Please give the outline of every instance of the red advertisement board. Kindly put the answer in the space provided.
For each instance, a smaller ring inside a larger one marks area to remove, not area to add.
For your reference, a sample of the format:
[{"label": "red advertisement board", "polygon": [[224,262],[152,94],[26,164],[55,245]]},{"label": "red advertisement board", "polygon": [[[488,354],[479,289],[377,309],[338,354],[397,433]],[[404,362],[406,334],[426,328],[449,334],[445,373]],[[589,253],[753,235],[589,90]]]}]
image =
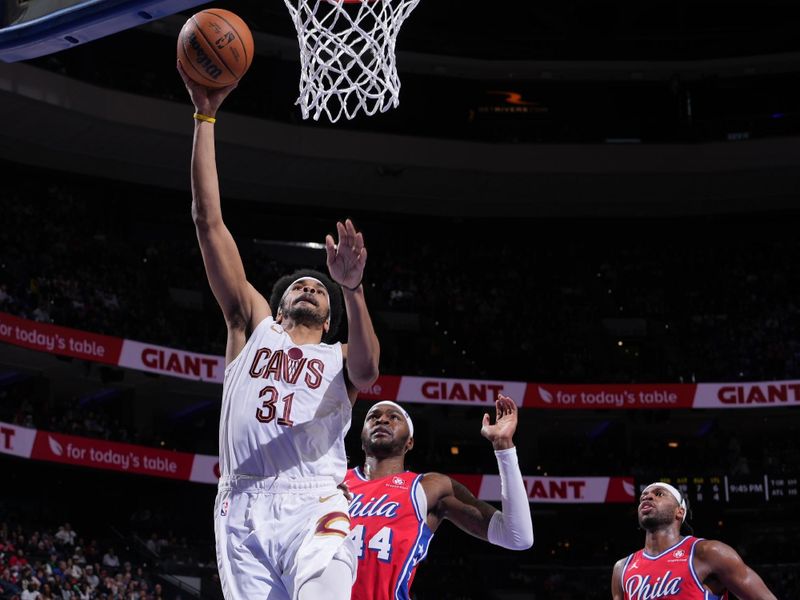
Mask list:
[{"label": "red advertisement board", "polygon": [[[498,393],[512,397],[520,407],[557,410],[682,409],[728,409],[800,406],[800,381],[790,381],[680,384],[568,384],[387,375],[382,375],[370,389],[361,393],[360,398],[367,400],[392,400],[403,403],[445,404],[478,407],[490,410]],[[0,341],[47,353],[69,356],[167,376],[220,384],[224,376],[224,357],[204,354],[91,333],[24,319],[0,312]]]},{"label": "red advertisement board", "polygon": [[66,356],[114,365],[118,365],[123,339],[117,338],[20,318],[0,312],[0,341],[42,352]]},{"label": "red advertisement board", "polygon": [[31,458],[80,466],[183,480],[188,480],[191,474],[194,454],[170,451],[153,448],[61,434],[52,432],[38,431],[32,451]]}]

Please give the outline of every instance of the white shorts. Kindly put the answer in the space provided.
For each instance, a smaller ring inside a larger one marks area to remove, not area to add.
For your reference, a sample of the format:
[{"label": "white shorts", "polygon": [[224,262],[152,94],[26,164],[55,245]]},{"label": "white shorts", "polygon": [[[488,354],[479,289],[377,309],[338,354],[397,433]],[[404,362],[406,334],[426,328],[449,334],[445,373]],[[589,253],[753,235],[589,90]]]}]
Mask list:
[{"label": "white shorts", "polygon": [[221,479],[215,505],[215,531],[218,568],[225,600],[296,600],[301,585],[323,572],[334,557],[350,566],[355,581],[357,562],[353,541],[349,539],[350,525],[347,500],[331,478],[292,480],[230,476]]}]

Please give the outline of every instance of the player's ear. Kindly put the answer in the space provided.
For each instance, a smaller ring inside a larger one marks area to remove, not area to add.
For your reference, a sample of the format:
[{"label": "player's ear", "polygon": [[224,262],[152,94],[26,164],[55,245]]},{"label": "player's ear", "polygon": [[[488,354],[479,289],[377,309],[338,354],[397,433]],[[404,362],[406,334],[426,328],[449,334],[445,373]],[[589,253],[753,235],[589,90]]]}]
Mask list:
[{"label": "player's ear", "polygon": [[686,512],[686,509],[680,506],[676,512],[676,518],[679,522],[683,523],[684,519],[684,516]]},{"label": "player's ear", "polygon": [[406,453],[413,449],[414,445],[414,438],[410,436],[406,443],[404,453]]}]

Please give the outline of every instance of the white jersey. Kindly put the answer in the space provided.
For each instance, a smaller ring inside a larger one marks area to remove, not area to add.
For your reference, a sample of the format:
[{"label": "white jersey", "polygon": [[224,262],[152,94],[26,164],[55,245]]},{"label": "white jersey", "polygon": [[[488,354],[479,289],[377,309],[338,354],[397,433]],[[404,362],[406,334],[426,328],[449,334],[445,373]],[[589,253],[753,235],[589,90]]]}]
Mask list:
[{"label": "white jersey", "polygon": [[225,368],[219,442],[221,476],[239,475],[288,478],[331,477],[338,483],[344,480],[347,467],[344,438],[351,424],[351,407],[344,378],[341,344],[309,344],[298,346],[272,317],[267,317],[256,327],[240,354]]}]

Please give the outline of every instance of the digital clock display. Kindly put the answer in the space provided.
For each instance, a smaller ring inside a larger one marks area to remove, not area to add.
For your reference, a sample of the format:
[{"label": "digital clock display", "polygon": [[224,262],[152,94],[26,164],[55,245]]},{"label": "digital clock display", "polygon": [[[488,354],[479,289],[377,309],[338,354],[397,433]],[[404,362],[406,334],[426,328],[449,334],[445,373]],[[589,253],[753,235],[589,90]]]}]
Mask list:
[{"label": "digital clock display", "polygon": [[[707,503],[725,503],[744,506],[767,502],[800,502],[800,476],[740,475],[734,476],[721,475],[717,476],[697,476],[661,477],[653,480],[667,482],[676,488],[689,499],[690,504]],[[653,481],[639,482],[638,489],[639,494]]]}]

